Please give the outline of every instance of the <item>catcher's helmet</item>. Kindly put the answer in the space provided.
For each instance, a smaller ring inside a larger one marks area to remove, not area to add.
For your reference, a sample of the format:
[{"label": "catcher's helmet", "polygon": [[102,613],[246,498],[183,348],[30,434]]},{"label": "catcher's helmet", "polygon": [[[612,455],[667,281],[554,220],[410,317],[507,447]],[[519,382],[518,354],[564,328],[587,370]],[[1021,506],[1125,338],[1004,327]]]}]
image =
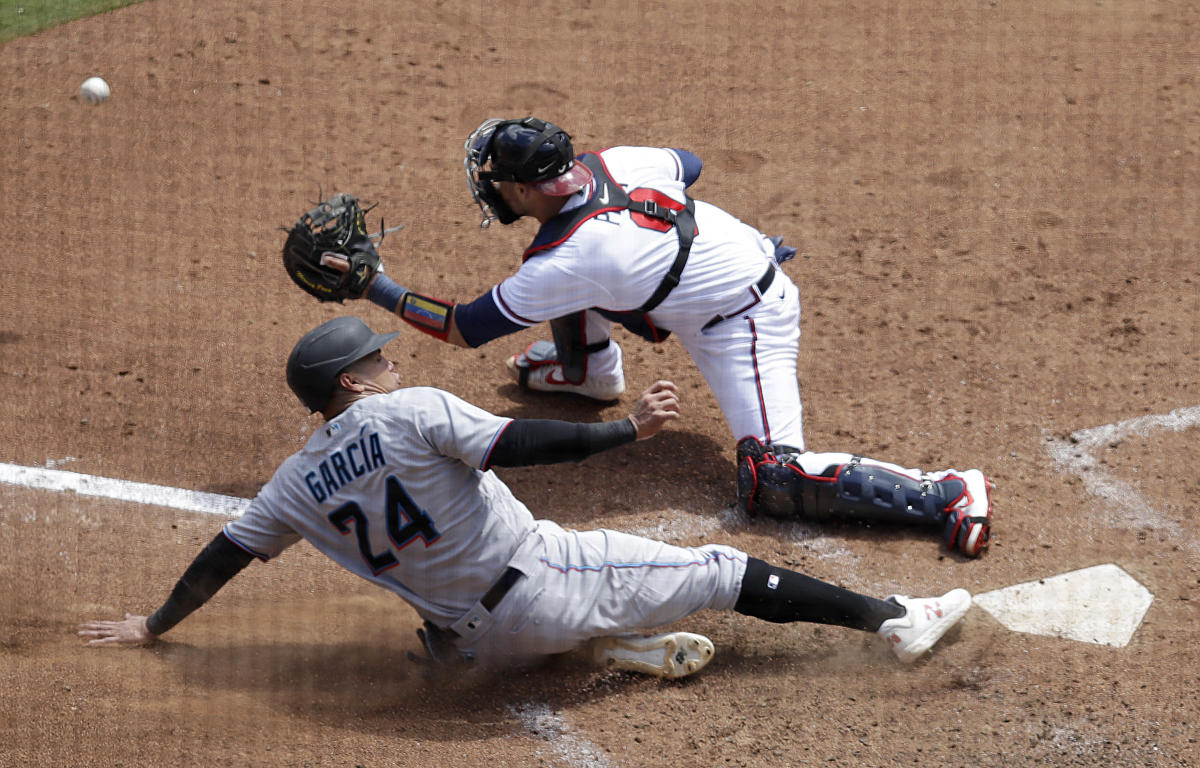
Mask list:
[{"label": "catcher's helmet", "polygon": [[400,333],[376,334],[360,319],[352,316],[341,316],[328,321],[310,331],[297,342],[288,359],[286,373],[288,385],[304,405],[312,412],[322,411],[328,406],[339,374],[352,363],[379,350]]},{"label": "catcher's helmet", "polygon": [[492,219],[499,218],[504,225],[518,218],[504,203],[495,187],[494,182],[511,181],[531,184],[545,194],[557,196],[570,195],[587,185],[592,179],[591,170],[576,161],[569,135],[555,124],[533,117],[516,120],[488,119],[467,138],[464,165],[470,190],[484,215],[482,226],[486,228]]}]

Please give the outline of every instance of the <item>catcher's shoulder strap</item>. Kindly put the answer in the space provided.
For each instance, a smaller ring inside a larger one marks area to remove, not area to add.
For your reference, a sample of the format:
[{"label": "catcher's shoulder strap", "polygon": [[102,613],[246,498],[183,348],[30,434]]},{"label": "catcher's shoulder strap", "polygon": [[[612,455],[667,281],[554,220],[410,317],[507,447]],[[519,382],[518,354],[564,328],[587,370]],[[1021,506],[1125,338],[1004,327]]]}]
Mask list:
[{"label": "catcher's shoulder strap", "polygon": [[679,247],[676,257],[663,279],[650,297],[637,311],[645,313],[656,308],[679,283],[681,274],[686,264],[696,232],[694,200],[685,194],[682,203],[652,188],[636,188],[628,192],[612,178],[599,156],[594,153],[585,153],[577,159],[591,170],[595,179],[591,196],[583,205],[554,217],[541,227],[534,240],[524,254],[524,261],[564,242],[586,221],[605,213],[629,209],[634,220],[639,226],[664,232],[674,227],[679,237]]}]

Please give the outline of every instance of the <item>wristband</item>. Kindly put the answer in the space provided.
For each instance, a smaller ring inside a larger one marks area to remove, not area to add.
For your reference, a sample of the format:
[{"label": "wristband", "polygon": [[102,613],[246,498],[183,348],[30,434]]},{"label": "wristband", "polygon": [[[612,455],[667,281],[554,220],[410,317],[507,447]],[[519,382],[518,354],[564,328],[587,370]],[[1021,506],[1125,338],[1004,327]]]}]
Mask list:
[{"label": "wristband", "polygon": [[443,341],[448,339],[454,303],[441,300],[406,291],[403,295],[395,312],[405,321],[422,331]]},{"label": "wristband", "polygon": [[397,284],[386,275],[381,272],[376,275],[368,291],[367,298],[390,312],[395,312],[407,289]]}]

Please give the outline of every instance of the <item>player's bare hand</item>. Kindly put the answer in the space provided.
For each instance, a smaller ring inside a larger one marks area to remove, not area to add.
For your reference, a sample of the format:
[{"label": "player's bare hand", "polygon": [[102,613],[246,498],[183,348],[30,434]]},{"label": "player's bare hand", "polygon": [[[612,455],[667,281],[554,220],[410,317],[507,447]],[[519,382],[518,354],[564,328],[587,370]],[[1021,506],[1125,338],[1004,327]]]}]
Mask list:
[{"label": "player's bare hand", "polygon": [[[349,261],[338,253],[326,252],[321,256],[321,264],[344,274],[349,268]],[[378,273],[372,276],[367,288],[368,291],[375,280]],[[382,271],[382,264],[379,270]]]},{"label": "player's bare hand", "polygon": [[677,386],[672,382],[660,380],[643,392],[639,398],[629,419],[635,427],[638,440],[645,439],[659,432],[668,422],[679,418],[679,400]]},{"label": "player's bare hand", "polygon": [[90,638],[88,645],[106,645],[110,644],[129,645],[145,645],[155,640],[156,636],[149,632],[146,626],[147,617],[132,614],[127,612],[124,619],[119,621],[95,621],[79,624],[77,634],[82,637]]}]

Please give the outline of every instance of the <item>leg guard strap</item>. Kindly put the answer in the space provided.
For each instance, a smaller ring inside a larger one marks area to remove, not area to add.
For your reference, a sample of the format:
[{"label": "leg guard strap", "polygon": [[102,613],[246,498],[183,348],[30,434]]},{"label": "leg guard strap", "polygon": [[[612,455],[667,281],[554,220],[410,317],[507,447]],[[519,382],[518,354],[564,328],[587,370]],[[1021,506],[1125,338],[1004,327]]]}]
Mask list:
[{"label": "leg guard strap", "polygon": [[564,380],[572,384],[581,384],[586,376],[586,360],[588,355],[605,350],[609,344],[609,338],[590,345],[586,344],[584,312],[580,311],[563,317],[554,319],[549,322],[554,340],[555,353],[553,362],[562,366]]},{"label": "leg guard strap", "polygon": [[947,506],[963,493],[963,481],[955,477],[936,482],[914,478],[882,467],[861,464],[861,457],[854,457],[850,462],[836,469],[835,490],[827,505],[830,516],[893,522],[942,524]]},{"label": "leg guard strap", "polygon": [[517,361],[518,383],[523,388],[528,388],[528,381],[531,370],[548,365],[562,365],[564,380],[572,384],[581,384],[586,378],[586,355],[605,350],[609,345],[611,340],[607,339],[600,342],[571,350],[573,361],[570,367],[561,359],[560,349],[555,342],[540,340],[534,342],[521,353]]}]

